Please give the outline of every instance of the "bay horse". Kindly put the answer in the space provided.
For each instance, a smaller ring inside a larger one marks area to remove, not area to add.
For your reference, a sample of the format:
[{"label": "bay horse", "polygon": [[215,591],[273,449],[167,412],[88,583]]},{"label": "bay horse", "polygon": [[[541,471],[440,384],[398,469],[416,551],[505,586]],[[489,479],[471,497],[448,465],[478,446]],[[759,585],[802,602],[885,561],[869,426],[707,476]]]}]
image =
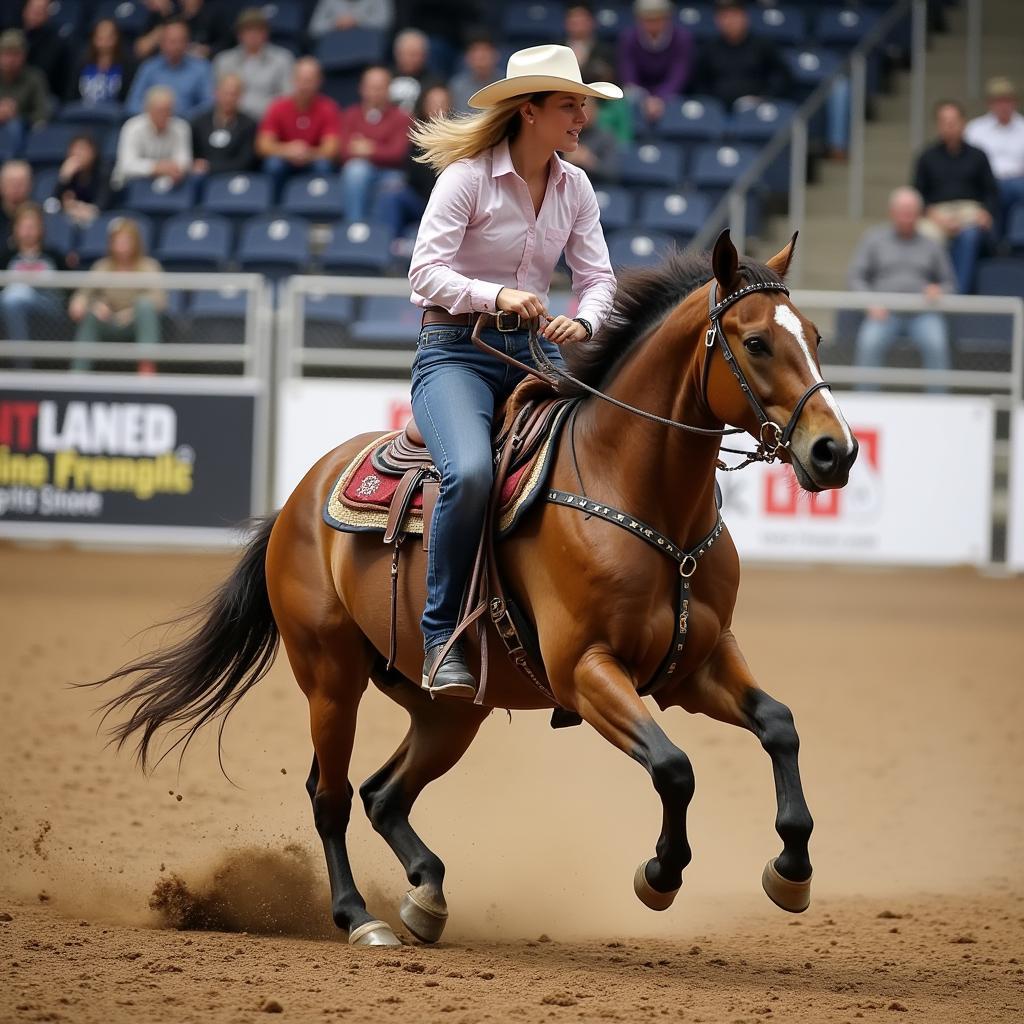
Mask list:
[{"label": "bay horse", "polygon": [[[686,610],[688,638],[675,674],[654,696],[661,709],[677,705],[753,732],[771,759],[777,795],[776,827],[784,848],[764,869],[762,886],[780,908],[799,913],[809,905],[811,870],[808,845],[813,823],[803,794],[798,766],[798,738],[791,712],[757,685],[731,629],[740,562],[727,530],[717,530],[716,467],[724,423],[743,429],[764,446],[768,424],[769,453],[789,463],[806,491],[845,486],[858,446],[819,372],[817,330],[792,304],[783,283],[797,237],[765,265],[740,257],[725,231],[710,254],[671,254],[660,267],[629,273],[620,281],[611,317],[591,342],[566,353],[569,368],[621,406],[588,396],[580,401],[570,441],[561,434],[548,486],[583,490],[594,500],[626,511],[688,551],[703,538],[715,536],[694,573]],[[279,512],[260,521],[233,574],[199,611],[193,631],[171,647],[126,666],[100,682],[135,679],[105,707],[130,713],[112,732],[120,746],[138,732],[137,756],[144,769],[158,729],[178,730],[182,754],[201,725],[225,717],[272,665],[280,639],[309,706],[314,757],[306,786],[327,860],[334,920],[353,944],[392,945],[399,941],[390,925],[371,916],[353,877],[345,842],[354,792],[347,778],[359,704],[370,680],[409,713],[410,729],[391,758],[358,790],[369,820],[403,865],[412,887],[398,908],[402,921],[420,941],[437,941],[447,921],[443,863],[410,826],[410,811],[423,788],[458,763],[492,708],[527,709],[555,706],[514,668],[496,641],[489,643],[489,681],[484,705],[453,698],[433,700],[418,684],[423,648],[418,626],[425,590],[425,557],[419,548],[402,556],[396,663],[388,671],[390,552],[377,535],[335,532],[320,513],[341,470],[375,435],[363,434],[332,450],[306,474]],[[639,865],[634,892],[652,910],[670,907],[691,857],[685,822],[695,782],[689,758],[664,732],[639,694],[676,636],[680,565],[612,522],[539,500],[497,552],[504,580],[536,628],[544,671],[555,699],[647,770],[664,807],[655,856]]]}]

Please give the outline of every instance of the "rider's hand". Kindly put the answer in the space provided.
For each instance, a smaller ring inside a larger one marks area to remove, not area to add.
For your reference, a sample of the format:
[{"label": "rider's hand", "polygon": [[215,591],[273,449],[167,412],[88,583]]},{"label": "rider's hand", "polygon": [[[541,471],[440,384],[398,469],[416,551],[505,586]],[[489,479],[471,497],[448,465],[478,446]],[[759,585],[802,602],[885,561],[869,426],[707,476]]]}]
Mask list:
[{"label": "rider's hand", "polygon": [[564,316],[560,315],[550,320],[547,326],[543,328],[543,337],[559,345],[569,342],[584,342],[588,336],[587,331],[581,324]]},{"label": "rider's hand", "polygon": [[548,315],[542,302],[535,294],[506,287],[503,287],[499,292],[496,299],[496,309],[520,314],[523,319],[531,319]]}]

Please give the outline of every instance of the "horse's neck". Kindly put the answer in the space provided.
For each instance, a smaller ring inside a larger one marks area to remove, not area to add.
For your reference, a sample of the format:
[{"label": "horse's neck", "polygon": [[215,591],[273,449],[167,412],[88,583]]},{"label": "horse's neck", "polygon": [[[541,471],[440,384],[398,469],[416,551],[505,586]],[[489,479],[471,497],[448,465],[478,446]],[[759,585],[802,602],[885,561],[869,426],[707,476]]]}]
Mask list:
[{"label": "horse's neck", "polygon": [[[579,417],[577,448],[583,481],[590,496],[641,518],[682,546],[694,544],[712,527],[716,516],[714,501],[715,464],[720,438],[698,435],[644,419],[597,399],[590,399]],[[606,390],[609,395],[632,406],[678,422],[707,427],[720,427],[705,410],[700,395],[699,328],[683,326],[690,318],[678,309],[630,355]]]}]

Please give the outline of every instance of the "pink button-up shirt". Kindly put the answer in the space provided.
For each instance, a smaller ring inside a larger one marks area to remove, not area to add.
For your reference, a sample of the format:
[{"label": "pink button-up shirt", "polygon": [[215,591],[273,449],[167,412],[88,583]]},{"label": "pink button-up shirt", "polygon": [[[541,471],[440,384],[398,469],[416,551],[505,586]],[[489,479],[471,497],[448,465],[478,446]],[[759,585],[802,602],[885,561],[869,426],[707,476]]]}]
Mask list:
[{"label": "pink button-up shirt", "polygon": [[421,220],[409,271],[413,304],[441,306],[452,313],[495,312],[497,293],[505,286],[534,293],[547,305],[551,276],[563,251],[572,274],[573,290],[578,299],[578,315],[588,320],[596,332],[610,310],[616,285],[600,221],[599,208],[592,185],[583,170],[552,157],[546,191],[539,215],[535,215],[529,188],[513,167],[507,140],[474,158],[456,161],[440,173]]}]

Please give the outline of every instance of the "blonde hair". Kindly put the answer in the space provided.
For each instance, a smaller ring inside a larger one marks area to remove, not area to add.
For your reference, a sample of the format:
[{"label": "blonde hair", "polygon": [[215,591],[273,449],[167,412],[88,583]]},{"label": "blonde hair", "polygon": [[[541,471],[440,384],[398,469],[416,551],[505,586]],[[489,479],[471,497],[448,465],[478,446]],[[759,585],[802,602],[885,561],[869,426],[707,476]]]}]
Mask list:
[{"label": "blonde hair", "polygon": [[430,166],[437,174],[456,161],[477,156],[507,138],[514,139],[521,127],[520,108],[526,101],[541,103],[550,93],[541,92],[508,98],[479,113],[445,115],[414,125],[409,134],[411,141],[421,151],[413,156],[415,161]]},{"label": "blonde hair", "polygon": [[138,223],[133,219],[126,217],[113,217],[109,223],[107,229],[107,252],[108,258],[112,256],[112,242],[114,237],[120,234],[125,234],[131,237],[133,244],[133,257],[132,261],[135,266],[139,266],[146,257],[145,246]]}]

